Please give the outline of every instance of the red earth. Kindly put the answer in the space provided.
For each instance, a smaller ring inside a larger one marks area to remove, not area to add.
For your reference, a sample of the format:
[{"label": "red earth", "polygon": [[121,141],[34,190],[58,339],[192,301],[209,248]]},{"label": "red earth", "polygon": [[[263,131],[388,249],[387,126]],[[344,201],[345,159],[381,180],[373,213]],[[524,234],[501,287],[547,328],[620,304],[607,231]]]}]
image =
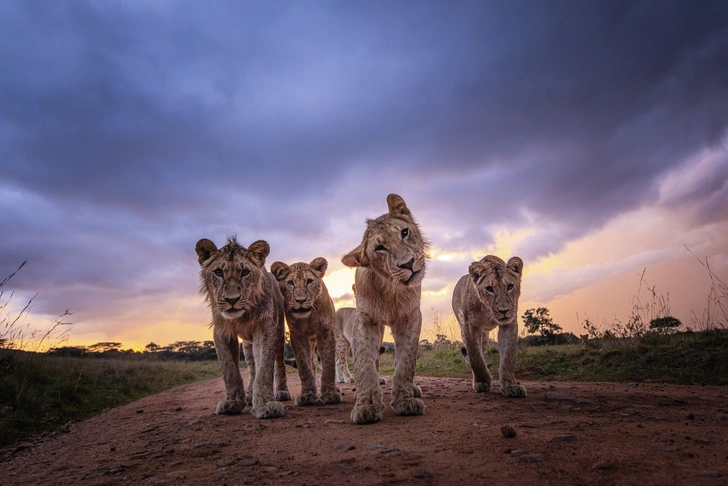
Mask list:
[{"label": "red earth", "polygon": [[[728,389],[723,387],[665,385],[653,383],[603,383],[525,382],[529,395],[520,399],[505,398],[497,391],[476,395],[467,379],[416,377],[427,407],[424,416],[399,417],[388,407],[381,422],[362,426],[349,424],[355,385],[341,385],[345,401],[333,406],[319,404],[302,409],[287,401],[285,417],[260,421],[247,412],[236,416],[215,416],[215,405],[225,394],[221,378],[181,386],[106,412],[3,452],[0,458],[0,484],[278,484],[315,485],[342,484],[525,484],[728,484]],[[301,389],[296,375],[289,375],[292,394]],[[384,402],[389,402],[387,378]]]}]

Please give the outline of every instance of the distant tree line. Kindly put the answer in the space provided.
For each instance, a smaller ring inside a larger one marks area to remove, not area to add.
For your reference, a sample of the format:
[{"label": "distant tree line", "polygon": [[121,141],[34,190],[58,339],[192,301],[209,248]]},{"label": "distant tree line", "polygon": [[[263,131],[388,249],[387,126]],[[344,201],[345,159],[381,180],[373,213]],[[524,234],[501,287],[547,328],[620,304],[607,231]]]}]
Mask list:
[{"label": "distant tree line", "polygon": [[[217,358],[213,341],[179,341],[163,346],[151,342],[145,346],[143,351],[136,351],[132,349],[122,349],[122,342],[101,342],[88,346],[64,346],[51,349],[48,353],[57,356],[83,358],[116,358],[195,361],[216,360]],[[241,349],[241,360],[243,359]]]}]

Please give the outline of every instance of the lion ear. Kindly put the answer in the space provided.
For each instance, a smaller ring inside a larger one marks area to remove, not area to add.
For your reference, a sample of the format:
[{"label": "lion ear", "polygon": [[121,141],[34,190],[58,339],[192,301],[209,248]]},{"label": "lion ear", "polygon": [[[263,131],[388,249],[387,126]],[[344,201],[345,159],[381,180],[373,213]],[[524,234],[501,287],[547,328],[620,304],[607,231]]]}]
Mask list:
[{"label": "lion ear", "polygon": [[263,240],[257,240],[251,244],[247,250],[246,256],[255,264],[260,267],[264,266],[266,257],[270,254],[270,249],[269,244]]},{"label": "lion ear", "polygon": [[322,257],[318,257],[313,260],[309,264],[311,268],[312,268],[319,278],[323,278],[328,267],[328,263],[326,259]]},{"label": "lion ear", "polygon": [[519,275],[522,275],[523,265],[524,265],[522,259],[516,256],[509,258],[507,266],[510,270]]},{"label": "lion ear", "polygon": [[404,215],[411,216],[411,213],[402,197],[396,194],[389,194],[387,198],[387,202],[390,215]]},{"label": "lion ear", "polygon": [[366,243],[362,242],[359,246],[346,255],[342,257],[342,263],[349,267],[365,267],[369,265],[369,260],[366,254]]},{"label": "lion ear", "polygon": [[480,279],[484,274],[486,270],[485,266],[481,261],[477,261],[471,263],[469,267],[469,273],[473,281],[476,285]]},{"label": "lion ear", "polygon": [[275,262],[270,266],[270,271],[273,275],[278,281],[284,280],[290,272],[290,267],[282,262]]},{"label": "lion ear", "polygon": [[211,240],[203,238],[199,240],[196,244],[195,250],[198,256],[198,261],[201,266],[208,260],[217,254],[218,250],[215,244]]}]

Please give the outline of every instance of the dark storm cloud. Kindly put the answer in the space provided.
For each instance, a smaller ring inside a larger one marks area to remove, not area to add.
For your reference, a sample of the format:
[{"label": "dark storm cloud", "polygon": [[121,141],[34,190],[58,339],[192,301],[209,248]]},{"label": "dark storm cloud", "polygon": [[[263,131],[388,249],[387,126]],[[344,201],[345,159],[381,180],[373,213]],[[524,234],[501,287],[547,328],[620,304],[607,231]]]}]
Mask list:
[{"label": "dark storm cloud", "polygon": [[[403,194],[435,244],[457,250],[492,244],[494,229],[507,223],[538,226],[539,230],[518,249],[529,260],[558,250],[568,241],[601,226],[614,215],[657,199],[659,179],[702,148],[720,146],[728,122],[728,9],[724,2],[653,1],[617,2],[302,2],[259,4],[243,2],[28,2],[17,0],[0,3],[0,176],[1,212],[0,270],[8,272],[24,259],[30,260],[23,288],[68,286],[63,307],[72,307],[73,285],[122,289],[119,297],[131,299],[143,278],[161,271],[158,288],[196,286],[194,241],[205,236],[221,244],[227,233],[238,233],[242,240],[269,239],[279,259],[310,259],[312,253],[342,254],[358,243],[365,218],[382,214],[387,191]],[[333,218],[361,223],[346,242],[330,226]],[[719,218],[726,191],[716,190],[707,206]],[[717,170],[716,188],[725,188],[726,172]],[[696,192],[670,204],[687,204],[702,193]]]}]

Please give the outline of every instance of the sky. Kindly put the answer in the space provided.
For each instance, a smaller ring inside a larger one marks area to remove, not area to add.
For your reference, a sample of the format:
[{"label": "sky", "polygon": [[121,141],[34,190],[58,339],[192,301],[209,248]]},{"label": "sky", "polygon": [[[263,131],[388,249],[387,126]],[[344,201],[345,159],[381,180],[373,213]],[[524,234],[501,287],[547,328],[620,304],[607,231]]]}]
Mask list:
[{"label": "sky", "polygon": [[37,293],[24,324],[41,328],[65,310],[71,311],[69,345],[118,340],[131,347],[211,338],[210,313],[198,292],[199,268],[194,248],[200,237],[222,244],[233,233],[245,245],[262,238],[272,246],[267,263],[309,261],[321,255],[330,262],[326,282],[337,306],[352,306],[353,273],[339,259],[360,243],[367,218],[385,214],[387,193],[401,194],[433,246],[422,295],[423,338],[435,336],[435,323],[459,339],[450,301],[454,285],[472,262],[490,254],[521,257],[525,263],[519,311],[544,305],[563,329],[580,334],[585,317],[601,325],[628,319],[635,300],[651,303],[651,291],[669,301],[671,314],[694,326],[702,322],[711,280],[701,261],[728,280],[728,5],[724,1],[524,1],[386,2],[290,1],[262,2],[160,0],[38,2],[0,1],[0,260],[0,280],[28,262],[4,287],[5,315],[14,315]]}]

